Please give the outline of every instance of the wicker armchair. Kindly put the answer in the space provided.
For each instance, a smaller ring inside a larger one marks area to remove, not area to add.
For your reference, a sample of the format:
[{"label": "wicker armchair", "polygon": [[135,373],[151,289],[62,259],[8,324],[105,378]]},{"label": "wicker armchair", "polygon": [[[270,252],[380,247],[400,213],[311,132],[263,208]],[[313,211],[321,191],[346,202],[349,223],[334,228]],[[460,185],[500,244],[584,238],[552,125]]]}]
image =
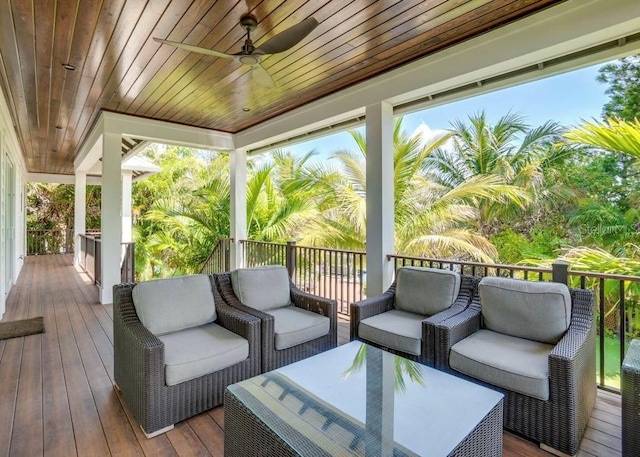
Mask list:
[{"label": "wicker armchair", "polygon": [[454,345],[484,328],[479,295],[475,295],[468,309],[437,325],[435,329],[436,353],[436,368],[497,390],[505,394],[504,427],[540,443],[540,447],[551,452],[557,450],[569,455],[575,455],[587,425],[596,398],[595,367],[595,354],[594,297],[591,291],[579,289],[568,289],[571,302],[571,312],[568,328],[548,354],[548,397],[546,401],[473,378],[452,369],[450,365],[451,350]]},{"label": "wicker armchair", "polygon": [[269,313],[245,305],[237,297],[232,286],[230,273],[214,274],[214,276],[218,291],[225,303],[237,309],[257,317],[261,320],[262,372],[267,372],[336,347],[337,343],[337,304],[335,300],[328,299],[306,293],[297,288],[292,282],[288,279],[290,302],[292,306],[324,316],[328,317],[330,321],[328,333],[324,335],[306,342],[282,349],[276,349],[275,317]]},{"label": "wicker armchair", "polygon": [[113,323],[114,327],[114,373],[116,386],[148,438],[170,430],[175,423],[222,404],[225,389],[228,385],[258,375],[261,367],[260,350],[260,320],[224,304],[213,284],[213,279],[209,277],[216,314],[216,324],[248,340],[248,357],[240,362],[217,371],[172,385],[167,385],[165,366],[165,344],[142,324],[134,306],[132,293],[135,283],[114,285]]},{"label": "wicker armchair", "polygon": [[632,457],[640,454],[640,340],[634,338],[631,342],[625,357],[621,368],[622,422],[622,457]]},{"label": "wicker armchair", "polygon": [[429,366],[435,366],[435,325],[465,310],[471,301],[480,278],[460,274],[460,284],[457,296],[451,305],[442,311],[427,317],[422,315],[421,328],[421,335],[415,336],[420,340],[420,354],[414,354],[367,339],[358,334],[361,321],[394,310],[396,302],[397,276],[395,281],[383,294],[351,304],[350,313],[350,340],[358,339],[366,342],[366,343]]}]

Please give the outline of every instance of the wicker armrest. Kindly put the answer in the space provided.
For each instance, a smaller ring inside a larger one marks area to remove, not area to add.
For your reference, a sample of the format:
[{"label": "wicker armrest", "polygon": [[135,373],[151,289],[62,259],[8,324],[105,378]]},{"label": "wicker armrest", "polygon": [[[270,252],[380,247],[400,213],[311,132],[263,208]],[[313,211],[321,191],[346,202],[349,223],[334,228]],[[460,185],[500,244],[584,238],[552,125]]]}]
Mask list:
[{"label": "wicker armrest", "polygon": [[479,307],[470,307],[465,310],[442,322],[438,323],[435,327],[435,364],[436,368],[446,371],[451,371],[449,364],[449,353],[452,346],[463,339],[479,330],[481,325],[481,313]]},{"label": "wicker armrest", "polygon": [[354,340],[357,336],[357,331],[360,321],[373,316],[392,310],[394,306],[395,297],[396,283],[394,282],[385,292],[379,295],[365,299],[350,305],[350,340]]},{"label": "wicker armrest", "polygon": [[435,327],[438,324],[458,314],[467,309],[471,302],[479,282],[481,278],[470,276],[462,275],[460,289],[458,295],[452,305],[448,308],[440,312],[429,317],[423,321],[423,340],[425,335],[426,327],[431,326]]},{"label": "wicker armrest", "polygon": [[594,382],[592,374],[595,357],[593,351],[595,340],[594,313],[595,313],[593,291],[571,289],[572,301],[572,313],[570,325],[566,333],[553,349],[549,357],[549,362],[551,395],[555,394],[560,398],[564,398],[568,392],[584,392],[576,385],[585,382]]},{"label": "wicker armrest", "polygon": [[262,348],[261,354],[269,353],[274,350],[274,337],[275,333],[274,324],[274,317],[271,315],[256,309],[244,305],[236,296],[233,290],[229,273],[212,274],[214,286],[214,295],[221,297],[223,303],[238,310],[260,319],[260,325],[261,339],[260,344]]},{"label": "wicker armrest", "polygon": [[131,292],[135,284],[114,285],[114,331],[117,335],[114,339],[114,374],[116,383],[122,391],[130,389],[133,394],[149,391],[148,386],[164,385],[164,344],[141,323],[134,308]]},{"label": "wicker armrest", "polygon": [[337,304],[336,300],[325,298],[304,292],[291,283],[290,284],[290,293],[293,305],[297,307],[319,314],[332,318],[332,316],[337,316]]},{"label": "wicker armrest", "polygon": [[[216,312],[217,316],[216,323],[238,335],[246,339],[249,344],[249,352],[248,356],[256,367],[261,367],[261,362],[262,339],[261,330],[261,320],[257,317],[253,316],[242,311],[220,302],[219,295],[216,299]],[[216,291],[213,296],[217,295]]]},{"label": "wicker armrest", "polygon": [[[587,341],[590,332],[593,328],[594,316],[595,311],[594,306],[594,299],[593,292],[585,290],[571,289],[572,305],[572,312],[571,321],[566,333],[553,349],[551,353],[551,357],[568,360],[574,359],[579,353]],[[593,350],[592,346],[589,350]]]},{"label": "wicker armrest", "polygon": [[232,307],[225,304],[216,303],[216,312],[217,316],[216,323],[251,342],[259,344],[260,326],[260,319],[238,309]]}]

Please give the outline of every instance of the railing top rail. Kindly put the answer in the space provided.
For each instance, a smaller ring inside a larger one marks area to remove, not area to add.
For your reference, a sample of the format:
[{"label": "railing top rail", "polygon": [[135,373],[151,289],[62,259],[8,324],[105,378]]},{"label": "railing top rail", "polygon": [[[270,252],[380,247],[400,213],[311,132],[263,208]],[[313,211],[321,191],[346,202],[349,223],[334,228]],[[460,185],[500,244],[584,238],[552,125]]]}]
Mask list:
[{"label": "railing top rail", "polygon": [[254,240],[240,240],[240,243],[245,244],[249,243],[254,244],[267,245],[278,246],[283,248],[286,247],[286,243],[274,242],[270,242]]},{"label": "railing top rail", "polygon": [[[293,246],[296,248],[312,250],[319,251],[323,251],[339,253],[352,254],[364,255],[367,253],[364,251],[350,250],[323,247],[300,245],[296,244]],[[286,247],[286,244],[274,242],[269,242],[249,240],[242,240],[239,242],[244,243],[260,244],[269,245],[273,245],[282,247]]]},{"label": "railing top rail", "polygon": [[568,273],[571,276],[575,276],[600,279],[620,280],[634,282],[640,282],[640,276],[619,275],[595,272],[582,271],[578,270],[569,270]]},{"label": "railing top rail", "polygon": [[441,259],[422,257],[407,256],[398,254],[390,254],[386,256],[388,260],[397,259],[402,259],[425,262],[430,262],[442,264],[452,264],[477,267],[525,271],[543,273],[552,273],[552,269],[548,268],[524,266],[519,266],[504,264],[494,264],[448,259]]},{"label": "railing top rail", "polygon": [[[396,254],[387,255],[388,260],[397,259],[402,259],[426,262],[431,262],[443,264],[453,264],[486,268],[490,268],[510,270],[514,270],[543,273],[552,273],[552,268],[546,268],[503,264],[489,264],[476,262],[456,260],[408,256]],[[569,270],[567,275],[581,277],[603,279],[631,281],[632,282],[640,282],[640,276],[634,276],[602,273],[598,272],[575,270]]]},{"label": "railing top rail", "polygon": [[100,237],[98,236],[101,234],[92,235],[94,234],[79,234],[79,236],[84,238],[100,241]]}]

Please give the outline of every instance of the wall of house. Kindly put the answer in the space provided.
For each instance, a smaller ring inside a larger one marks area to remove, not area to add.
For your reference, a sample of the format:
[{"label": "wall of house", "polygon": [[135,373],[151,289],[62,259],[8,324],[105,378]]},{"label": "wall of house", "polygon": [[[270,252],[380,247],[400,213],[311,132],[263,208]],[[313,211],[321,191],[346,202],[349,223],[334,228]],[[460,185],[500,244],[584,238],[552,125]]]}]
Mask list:
[{"label": "wall of house", "polygon": [[0,318],[2,318],[6,310],[6,299],[17,279],[24,262],[24,258],[26,254],[26,216],[25,211],[26,203],[25,186],[27,173],[26,168],[5,97],[0,88]]}]

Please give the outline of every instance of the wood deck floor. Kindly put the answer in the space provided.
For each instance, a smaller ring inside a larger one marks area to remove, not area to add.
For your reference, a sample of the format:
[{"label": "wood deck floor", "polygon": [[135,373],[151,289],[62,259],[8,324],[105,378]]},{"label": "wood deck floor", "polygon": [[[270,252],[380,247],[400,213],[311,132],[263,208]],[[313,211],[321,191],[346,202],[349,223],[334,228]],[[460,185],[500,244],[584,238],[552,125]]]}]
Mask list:
[{"label": "wood deck floor", "polygon": [[[176,425],[174,430],[150,440],[146,439],[128,410],[121,402],[113,387],[113,338],[111,305],[99,305],[96,289],[87,277],[76,270],[69,255],[27,257],[19,279],[9,295],[3,322],[44,315],[46,333],[0,341],[0,456],[121,456],[136,455],[159,456],[223,456],[223,408],[219,407]],[[599,391],[595,410],[581,445],[580,456],[616,457],[621,455],[620,422],[620,397]],[[504,456],[550,456],[529,441],[504,432]],[[348,341],[348,326],[345,320],[340,326],[339,343]]]}]

